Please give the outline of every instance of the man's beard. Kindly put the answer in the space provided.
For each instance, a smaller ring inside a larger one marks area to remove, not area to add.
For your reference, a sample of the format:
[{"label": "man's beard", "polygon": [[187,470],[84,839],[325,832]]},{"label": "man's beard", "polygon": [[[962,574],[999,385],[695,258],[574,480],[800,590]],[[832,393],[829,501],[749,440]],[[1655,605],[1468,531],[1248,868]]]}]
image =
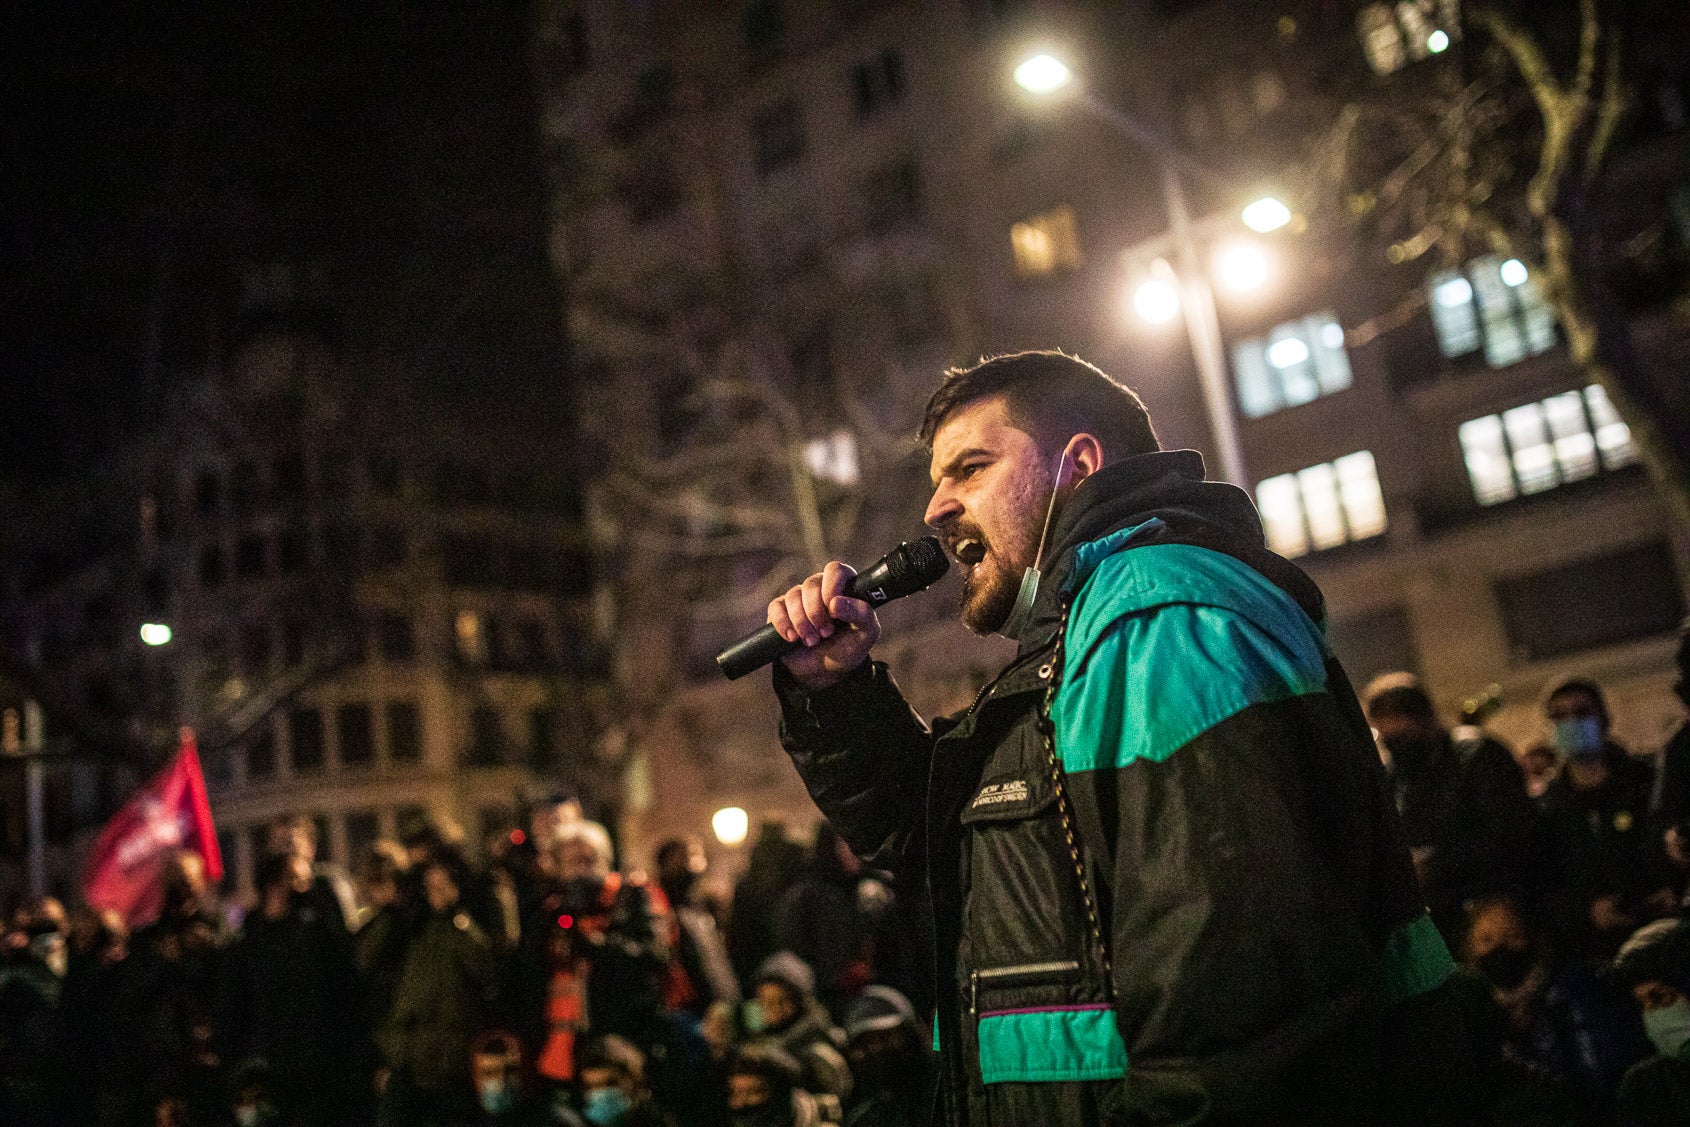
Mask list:
[{"label": "man's beard", "polygon": [[992,634],[1002,627],[1013,609],[1019,593],[1021,574],[1011,574],[996,555],[990,555],[971,569],[963,584],[959,605],[960,619],[970,631],[983,636]]}]

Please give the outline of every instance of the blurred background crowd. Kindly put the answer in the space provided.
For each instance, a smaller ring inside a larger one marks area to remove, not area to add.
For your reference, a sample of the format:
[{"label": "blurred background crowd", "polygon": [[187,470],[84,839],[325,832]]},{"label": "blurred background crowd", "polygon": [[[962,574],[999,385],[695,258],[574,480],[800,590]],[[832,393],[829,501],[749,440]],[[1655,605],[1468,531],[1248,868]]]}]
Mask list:
[{"label": "blurred background crowd", "polygon": [[[699,842],[674,837],[645,859],[619,858],[611,834],[560,794],[530,810],[525,827],[480,843],[478,864],[449,828],[426,824],[368,849],[352,873],[320,861],[310,818],[276,820],[249,905],[219,903],[195,853],[180,852],[165,872],[161,915],[133,931],[112,915],[41,899],[9,910],[0,973],[0,1122],[19,1125],[530,1124],[898,1127],[929,1121],[934,1060],[928,1044],[934,1002],[918,895],[863,867],[824,822],[806,845],[778,822],[763,825],[732,888],[714,878]],[[1690,1114],[1690,721],[1661,749],[1620,747],[1601,685],[1577,678],[1555,685],[1542,701],[1544,743],[1512,750],[1474,723],[1448,726],[1414,676],[1391,673],[1362,692],[1426,900],[1461,966],[1454,985],[1474,1038],[1472,1082],[1493,1124],[1682,1124]],[[1679,649],[1679,692],[1690,709],[1690,632]]]}]

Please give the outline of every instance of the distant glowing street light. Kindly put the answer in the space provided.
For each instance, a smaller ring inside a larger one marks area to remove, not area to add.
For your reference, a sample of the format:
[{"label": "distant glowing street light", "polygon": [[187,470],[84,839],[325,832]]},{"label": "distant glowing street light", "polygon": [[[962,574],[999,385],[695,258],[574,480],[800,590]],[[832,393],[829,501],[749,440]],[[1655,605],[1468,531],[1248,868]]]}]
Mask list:
[{"label": "distant glowing street light", "polygon": [[1500,278],[1507,286],[1516,287],[1523,285],[1528,279],[1529,273],[1526,266],[1519,259],[1509,259],[1501,264],[1499,271]]},{"label": "distant glowing street light", "polygon": [[1167,324],[1179,314],[1181,302],[1176,278],[1170,265],[1163,259],[1157,259],[1152,265],[1150,273],[1135,289],[1132,300],[1134,309],[1140,318],[1153,325]]},{"label": "distant glowing street light", "polygon": [[1246,226],[1259,233],[1267,233],[1281,228],[1290,223],[1292,216],[1290,209],[1281,201],[1271,196],[1265,196],[1252,202],[1243,209],[1241,217]]},{"label": "distant glowing street light", "polygon": [[140,628],[139,634],[143,643],[149,646],[162,646],[167,644],[172,640],[173,632],[168,625],[160,623],[145,623]]},{"label": "distant glowing street light", "polygon": [[1262,247],[1252,241],[1236,240],[1223,245],[1215,256],[1215,272],[1222,285],[1233,293],[1246,294],[1259,290],[1266,284],[1272,271],[1268,256]]},{"label": "distant glowing street light", "polygon": [[1432,32],[1427,38],[1426,45],[1429,52],[1433,54],[1440,54],[1450,46],[1450,38],[1447,32],[1440,29]]},{"label": "distant glowing street light", "polygon": [[725,845],[738,845],[744,842],[748,834],[749,822],[747,812],[741,807],[726,807],[716,811],[711,818],[713,831],[718,841]]},{"label": "distant glowing street light", "polygon": [[1071,72],[1065,64],[1051,55],[1042,53],[1026,60],[1016,67],[1013,75],[1016,83],[1027,91],[1038,94],[1048,93],[1064,87],[1072,78]]}]

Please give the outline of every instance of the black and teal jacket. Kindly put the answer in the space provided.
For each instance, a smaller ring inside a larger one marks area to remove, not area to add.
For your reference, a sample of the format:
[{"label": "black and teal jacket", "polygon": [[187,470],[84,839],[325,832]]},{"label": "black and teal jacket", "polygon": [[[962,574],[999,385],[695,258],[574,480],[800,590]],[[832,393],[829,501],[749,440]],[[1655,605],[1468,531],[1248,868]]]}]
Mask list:
[{"label": "black and teal jacket", "polygon": [[[1081,484],[1059,519],[1033,620],[1018,641],[1018,655],[963,714],[924,725],[877,662],[824,692],[804,693],[777,667],[783,741],[822,812],[866,861],[925,879],[934,917],[939,1042],[948,1119],[959,1124],[1373,1121],[1403,1067],[1404,1004],[1437,991],[1453,966],[1416,889],[1379,759],[1353,692],[1324,642],[1319,591],[1298,569],[1264,548],[1257,513],[1241,490],[1205,481],[1195,452],[1164,452],[1110,465]],[[1060,678],[1050,717],[1098,926],[1092,926],[1067,841],[1040,716],[1051,678]],[[1060,669],[1054,644],[1066,619]]]}]

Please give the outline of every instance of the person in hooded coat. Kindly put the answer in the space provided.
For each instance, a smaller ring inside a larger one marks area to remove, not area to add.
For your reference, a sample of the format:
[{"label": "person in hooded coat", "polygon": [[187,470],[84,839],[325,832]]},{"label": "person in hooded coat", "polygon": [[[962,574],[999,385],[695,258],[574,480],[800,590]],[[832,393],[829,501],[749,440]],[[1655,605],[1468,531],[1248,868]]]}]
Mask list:
[{"label": "person in hooded coat", "polygon": [[926,725],[871,651],[881,628],[871,604],[844,594],[854,571],[836,561],[771,602],[767,619],[795,649],[774,667],[783,742],[819,807],[862,859],[930,892],[943,1108],[950,1124],[1021,1124],[1461,1121],[1469,1112],[1460,1014],[1443,989],[1454,963],[1423,905],[1369,729],[1346,677],[1325,641],[1321,594],[1301,570],[1265,549],[1259,516],[1242,490],[1206,480],[1198,453],[1161,451],[1141,400],[1093,366],[1060,353],[1030,351],[951,372],[929,403],[921,435],[930,450],[934,494],[925,517],[962,565],[964,624],[1013,639],[1018,653],[964,713]]}]

